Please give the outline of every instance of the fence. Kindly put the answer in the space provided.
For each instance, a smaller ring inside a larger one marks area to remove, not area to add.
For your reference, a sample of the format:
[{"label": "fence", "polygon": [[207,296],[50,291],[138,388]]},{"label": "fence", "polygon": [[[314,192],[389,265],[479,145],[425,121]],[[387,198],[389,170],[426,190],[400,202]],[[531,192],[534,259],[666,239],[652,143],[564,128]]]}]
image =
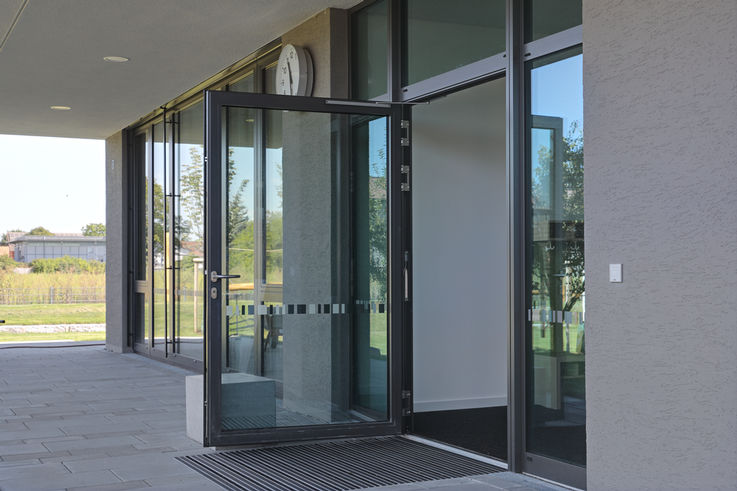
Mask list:
[{"label": "fence", "polygon": [[0,288],[0,305],[50,304],[91,303],[96,303],[105,302],[105,287],[50,287],[48,288],[26,289]]}]

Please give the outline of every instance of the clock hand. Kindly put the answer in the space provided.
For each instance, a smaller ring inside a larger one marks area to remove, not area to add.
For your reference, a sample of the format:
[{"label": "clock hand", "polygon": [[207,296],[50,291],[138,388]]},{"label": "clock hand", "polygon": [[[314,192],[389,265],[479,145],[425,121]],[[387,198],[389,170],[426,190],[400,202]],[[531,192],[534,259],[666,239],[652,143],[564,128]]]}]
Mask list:
[{"label": "clock hand", "polygon": [[289,63],[287,60],[287,70],[289,74],[290,90],[290,94],[294,93],[293,92],[293,88],[292,71]]}]

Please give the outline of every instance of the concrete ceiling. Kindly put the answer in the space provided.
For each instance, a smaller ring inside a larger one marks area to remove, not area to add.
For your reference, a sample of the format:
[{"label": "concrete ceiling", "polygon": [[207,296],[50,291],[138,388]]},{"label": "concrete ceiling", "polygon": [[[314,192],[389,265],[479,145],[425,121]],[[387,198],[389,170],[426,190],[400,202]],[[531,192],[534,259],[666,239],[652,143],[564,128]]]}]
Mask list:
[{"label": "concrete ceiling", "polygon": [[[326,7],[347,8],[359,2],[352,0],[0,0],[0,134],[11,134],[90,138],[105,138],[276,38]],[[104,56],[123,56],[131,59],[126,63],[111,63],[103,61]],[[50,105],[71,106],[71,111],[51,111]]]}]

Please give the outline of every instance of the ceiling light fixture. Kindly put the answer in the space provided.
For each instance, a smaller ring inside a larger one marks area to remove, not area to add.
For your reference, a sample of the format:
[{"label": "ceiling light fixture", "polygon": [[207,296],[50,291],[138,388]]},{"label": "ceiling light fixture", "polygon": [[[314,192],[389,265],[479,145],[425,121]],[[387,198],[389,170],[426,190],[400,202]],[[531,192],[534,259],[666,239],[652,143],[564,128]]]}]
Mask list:
[{"label": "ceiling light fixture", "polygon": [[50,105],[50,109],[60,111],[67,111],[71,109],[71,107],[67,106],[56,105],[52,105],[51,107]]},{"label": "ceiling light fixture", "polygon": [[129,61],[129,58],[120,56],[106,56],[103,58],[105,62],[122,63]]}]

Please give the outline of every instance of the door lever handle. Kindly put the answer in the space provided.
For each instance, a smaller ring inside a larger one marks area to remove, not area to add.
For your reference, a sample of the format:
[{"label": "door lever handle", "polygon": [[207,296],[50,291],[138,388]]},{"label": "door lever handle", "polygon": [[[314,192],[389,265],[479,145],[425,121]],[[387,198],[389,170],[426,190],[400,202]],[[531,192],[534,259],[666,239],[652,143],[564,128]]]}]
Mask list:
[{"label": "door lever handle", "polygon": [[210,281],[214,283],[222,279],[240,278],[242,276],[238,275],[231,275],[227,274],[223,275],[219,274],[215,271],[210,272]]}]

